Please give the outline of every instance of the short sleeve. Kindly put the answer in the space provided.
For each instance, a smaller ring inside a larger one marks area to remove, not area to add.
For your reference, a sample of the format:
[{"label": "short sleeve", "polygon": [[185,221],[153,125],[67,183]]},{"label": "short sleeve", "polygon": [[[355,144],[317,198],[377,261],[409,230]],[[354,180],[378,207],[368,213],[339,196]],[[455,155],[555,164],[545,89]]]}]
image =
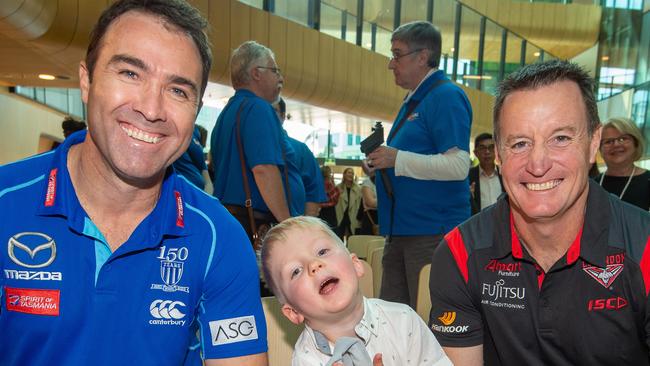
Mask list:
[{"label": "short sleeve", "polygon": [[410,309],[409,314],[411,321],[411,334],[415,336],[411,338],[413,341],[409,343],[409,349],[407,354],[412,356],[419,355],[417,359],[410,359],[411,364],[420,365],[434,365],[438,366],[447,365],[453,365],[447,357],[440,344],[424,322],[416,312]]},{"label": "short sleeve", "polygon": [[438,148],[439,153],[443,153],[454,147],[469,152],[469,145],[472,116],[471,106],[467,98],[462,90],[456,86],[448,83],[439,87],[428,96],[426,102],[429,109],[433,113],[425,113],[426,124],[430,137]]},{"label": "short sleeve", "polygon": [[[434,253],[431,270],[429,286],[432,306],[430,315],[429,326],[442,346],[458,347],[466,347],[479,345],[483,343],[483,324],[480,310],[473,301],[467,284],[456,260],[452,254],[446,238],[440,244]],[[464,262],[460,265],[468,266]]]},{"label": "short sleeve", "polygon": [[209,265],[204,283],[202,299],[198,314],[204,358],[227,358],[267,352],[267,340],[266,323],[262,307],[259,289],[259,274],[254,253],[245,232],[237,222],[221,208],[223,214],[219,221],[215,220],[216,240],[215,250],[209,254]]},{"label": "short sleeve", "polygon": [[282,166],[284,163],[282,152],[283,137],[280,123],[271,106],[262,100],[253,100],[251,105],[241,122],[240,131],[242,138],[244,152],[248,166],[251,168],[256,166],[265,164]]}]

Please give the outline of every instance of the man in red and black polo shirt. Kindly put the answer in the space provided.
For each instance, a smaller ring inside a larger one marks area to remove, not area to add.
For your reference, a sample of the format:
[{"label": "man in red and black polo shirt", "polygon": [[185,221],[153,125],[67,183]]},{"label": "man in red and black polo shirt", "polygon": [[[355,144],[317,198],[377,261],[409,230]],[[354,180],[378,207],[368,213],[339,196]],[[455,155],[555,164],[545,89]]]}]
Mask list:
[{"label": "man in red and black polo shirt", "polygon": [[647,247],[650,230],[650,214],[613,197],[588,179],[588,171],[598,149],[601,131],[593,90],[593,80],[577,65],[562,61],[552,61],[527,66],[510,76],[500,85],[494,110],[495,136],[503,180],[507,194],[494,205],[450,232],[434,254],[430,280],[432,307],[429,324],[451,360],[458,365],[649,365],[648,336],[650,332],[648,293],[650,286],[650,254]]}]

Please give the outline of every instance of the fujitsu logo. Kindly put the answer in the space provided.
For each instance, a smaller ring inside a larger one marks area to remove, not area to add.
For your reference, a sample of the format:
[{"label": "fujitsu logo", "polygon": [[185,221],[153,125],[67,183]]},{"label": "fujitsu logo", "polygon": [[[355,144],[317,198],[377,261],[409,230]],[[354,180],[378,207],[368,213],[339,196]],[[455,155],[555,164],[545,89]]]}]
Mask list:
[{"label": "fujitsu logo", "polygon": [[623,298],[619,297],[614,297],[606,299],[595,299],[589,300],[588,305],[588,311],[607,310],[619,310],[627,306],[628,304],[627,300]]},{"label": "fujitsu logo", "polygon": [[487,295],[494,301],[501,299],[525,299],[525,288],[512,287],[508,287],[504,286],[505,282],[502,278],[501,280],[496,281],[494,285],[486,283],[482,283],[482,295]]}]

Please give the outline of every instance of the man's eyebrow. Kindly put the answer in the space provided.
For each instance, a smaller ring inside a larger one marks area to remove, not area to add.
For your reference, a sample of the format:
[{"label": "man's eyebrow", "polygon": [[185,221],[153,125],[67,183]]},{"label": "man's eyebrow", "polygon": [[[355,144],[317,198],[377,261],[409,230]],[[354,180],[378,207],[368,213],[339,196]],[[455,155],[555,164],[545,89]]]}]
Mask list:
[{"label": "man's eyebrow", "polygon": [[138,58],[124,54],[118,54],[113,56],[112,56],[108,64],[126,63],[131,65],[147,72],[148,68],[144,61]]},{"label": "man's eyebrow", "polygon": [[169,79],[170,82],[174,84],[184,85],[191,89],[192,93],[193,93],[198,96],[198,86],[192,81],[184,77],[176,75],[171,75]]}]

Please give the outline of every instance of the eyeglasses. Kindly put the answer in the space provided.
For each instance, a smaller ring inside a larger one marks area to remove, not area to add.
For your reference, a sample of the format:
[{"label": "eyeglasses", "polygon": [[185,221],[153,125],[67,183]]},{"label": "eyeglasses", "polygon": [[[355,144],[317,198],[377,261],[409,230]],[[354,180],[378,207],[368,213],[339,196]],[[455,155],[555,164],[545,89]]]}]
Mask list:
[{"label": "eyeglasses", "polygon": [[629,134],[625,134],[615,138],[609,138],[601,140],[601,144],[600,142],[601,147],[609,147],[607,148],[614,146],[615,143],[620,145],[624,145],[629,143],[635,139]]},{"label": "eyeglasses", "polygon": [[426,48],[420,48],[413,50],[404,54],[394,53],[390,59],[392,61],[399,62],[400,59],[404,57],[421,51],[425,49]]},{"label": "eyeglasses", "polygon": [[476,146],[476,150],[480,152],[483,152],[494,151],[495,145],[493,144],[489,144],[491,145],[480,145]]},{"label": "eyeglasses", "polygon": [[280,68],[276,67],[257,66],[256,66],[256,68],[261,69],[265,69],[270,70],[274,73],[279,76],[281,75],[281,71]]}]

